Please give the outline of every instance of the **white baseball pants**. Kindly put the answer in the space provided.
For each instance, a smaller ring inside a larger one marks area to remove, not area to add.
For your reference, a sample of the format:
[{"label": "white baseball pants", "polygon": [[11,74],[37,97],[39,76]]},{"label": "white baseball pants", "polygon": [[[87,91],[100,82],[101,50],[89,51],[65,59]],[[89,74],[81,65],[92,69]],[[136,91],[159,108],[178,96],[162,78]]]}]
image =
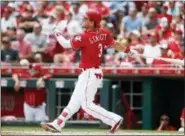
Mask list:
[{"label": "white baseball pants", "polygon": [[46,104],[43,102],[40,106],[36,107],[32,107],[25,102],[24,103],[24,111],[25,121],[40,121],[38,122],[43,121],[47,120],[46,119],[46,109],[45,111],[46,107]]},{"label": "white baseball pants", "polygon": [[80,74],[77,82],[76,85],[75,89],[67,106],[59,116],[53,123],[57,123],[58,118],[59,119],[58,126],[59,124],[62,129],[64,127],[66,120],[68,120],[72,115],[78,111],[80,107],[86,112],[96,118],[108,125],[113,126],[121,119],[121,116],[118,115],[114,113],[110,112],[99,106],[93,103],[94,97],[96,93],[98,88],[101,84],[103,79],[103,73],[101,69],[96,69],[92,68],[84,71]]}]

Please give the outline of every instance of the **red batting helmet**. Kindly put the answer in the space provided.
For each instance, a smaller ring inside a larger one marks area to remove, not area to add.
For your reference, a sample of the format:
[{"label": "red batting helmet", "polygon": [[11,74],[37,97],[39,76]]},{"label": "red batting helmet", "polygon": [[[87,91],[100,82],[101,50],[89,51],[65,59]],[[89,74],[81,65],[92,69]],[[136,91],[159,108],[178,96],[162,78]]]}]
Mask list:
[{"label": "red batting helmet", "polygon": [[92,21],[94,22],[96,27],[100,27],[101,18],[102,18],[100,13],[98,11],[94,10],[90,9],[92,10],[88,10],[85,14],[84,16],[88,18]]}]

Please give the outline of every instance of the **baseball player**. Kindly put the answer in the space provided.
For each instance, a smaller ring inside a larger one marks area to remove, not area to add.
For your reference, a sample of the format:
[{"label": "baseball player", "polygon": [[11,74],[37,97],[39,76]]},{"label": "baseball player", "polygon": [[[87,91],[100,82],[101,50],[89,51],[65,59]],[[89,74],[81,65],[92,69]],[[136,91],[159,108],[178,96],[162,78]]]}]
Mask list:
[{"label": "baseball player", "polygon": [[106,124],[111,126],[110,133],[114,133],[120,126],[123,120],[122,117],[114,113],[110,112],[99,106],[93,103],[94,97],[97,91],[97,89],[101,83],[103,79],[103,73],[101,69],[100,69],[102,53],[105,46],[114,48],[119,51],[124,51],[126,46],[122,45],[121,46],[118,42],[114,42],[112,35],[106,29],[100,28],[101,15],[97,11],[93,10],[90,10],[85,13],[83,20],[82,26],[84,30],[84,32],[67,41],[62,35],[57,26],[54,27],[53,32],[59,42],[63,48],[67,48],[80,49],[81,51],[81,58],[79,66],[82,70],[82,72],[79,76],[76,86],[69,102],[62,112],[53,122],[47,123],[41,123],[41,127],[48,131],[55,132],[60,132],[65,125],[66,121],[75,113],[81,108],[87,113],[100,120]]},{"label": "baseball player", "polygon": [[32,68],[29,73],[24,73],[14,74],[13,73],[12,78],[15,82],[14,88],[16,92],[20,90],[20,79],[24,78],[25,79],[38,78],[37,83],[37,88],[25,88],[24,91],[24,111],[25,121],[45,121],[46,117],[45,109],[46,105],[44,101],[45,101],[46,97],[46,90],[45,88],[41,88],[42,85],[44,80],[49,78],[52,76],[48,74],[47,74],[43,76],[41,73],[41,66],[38,64],[34,64],[33,63]]}]

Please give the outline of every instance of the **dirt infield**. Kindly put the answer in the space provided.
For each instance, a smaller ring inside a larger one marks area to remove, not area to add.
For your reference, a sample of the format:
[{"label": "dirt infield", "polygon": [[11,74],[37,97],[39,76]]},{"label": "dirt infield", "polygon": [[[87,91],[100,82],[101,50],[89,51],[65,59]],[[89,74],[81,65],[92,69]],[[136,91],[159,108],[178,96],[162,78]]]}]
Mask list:
[{"label": "dirt infield", "polygon": [[[16,136],[25,135],[108,135],[108,130],[102,129],[65,129],[60,132],[62,133],[55,133],[47,132],[38,127],[37,128],[33,127],[34,128],[20,127],[2,127],[2,131],[1,134],[4,135],[18,135]],[[184,133],[174,132],[165,132],[167,131],[161,132],[154,131],[136,130],[120,130],[114,134],[117,135],[157,135],[155,136],[164,135],[184,135]]]}]

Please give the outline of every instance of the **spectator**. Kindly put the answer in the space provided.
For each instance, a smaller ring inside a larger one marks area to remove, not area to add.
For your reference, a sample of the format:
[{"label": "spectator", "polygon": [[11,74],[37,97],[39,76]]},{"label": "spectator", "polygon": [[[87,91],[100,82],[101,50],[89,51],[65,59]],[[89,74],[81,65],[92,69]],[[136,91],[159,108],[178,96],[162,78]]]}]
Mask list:
[{"label": "spectator", "polygon": [[162,19],[161,17],[160,24],[156,26],[155,30],[158,35],[159,35],[159,39],[162,40],[168,40],[172,35],[172,28],[170,26],[166,17],[163,17]]},{"label": "spectator", "polygon": [[63,6],[61,5],[57,5],[53,10],[54,13],[56,17],[56,21],[59,22],[64,19],[65,15],[65,11]]},{"label": "spectator", "polygon": [[157,130],[160,131],[175,131],[175,128],[174,127],[170,125],[170,120],[168,116],[164,114],[164,116],[163,114],[160,118],[160,125]]},{"label": "spectator", "polygon": [[166,17],[169,23],[170,25],[172,21],[172,15],[170,15],[167,13],[168,9],[168,6],[167,5],[163,5],[161,9],[161,14],[158,15],[159,20],[160,19],[164,17]]},{"label": "spectator", "polygon": [[130,49],[132,49],[136,50],[140,53],[144,52],[143,51],[143,47],[144,49],[143,44],[144,43],[142,43],[140,38],[141,36],[140,32],[137,30],[133,30],[130,34],[129,36],[130,40],[130,45],[129,43]]},{"label": "spectator", "polygon": [[47,18],[47,16],[45,12],[44,11],[44,6],[40,4],[37,6],[37,8],[34,14],[34,17],[37,18],[38,21],[41,22],[42,22],[42,20]]},{"label": "spectator", "polygon": [[[119,53],[116,53],[115,57],[115,61],[117,65],[123,67],[121,66],[126,67],[133,67],[137,65],[138,64],[142,65],[144,64],[141,58],[137,56],[133,56],[126,54],[122,52],[117,52]],[[132,50],[130,46],[130,44],[127,39],[123,39],[119,42],[122,44],[126,46],[126,53],[128,49],[131,49]]]},{"label": "spectator", "polygon": [[6,36],[2,38],[3,49],[1,51],[1,61],[6,62],[12,63],[18,61],[18,52],[15,50],[11,48],[11,44],[10,39]]},{"label": "spectator", "polygon": [[[152,63],[152,66],[156,67],[154,66],[159,67],[169,67],[171,63],[167,62],[162,60],[154,59]],[[166,44],[164,44],[160,46],[161,50],[161,57],[166,58],[171,58],[171,56],[169,54],[168,45]]]},{"label": "spectator", "polygon": [[26,40],[31,43],[32,47],[33,54],[34,53],[43,53],[45,50],[47,42],[47,36],[41,33],[42,29],[42,28],[41,24],[37,23],[35,24],[34,24],[33,28],[33,32],[28,34],[25,36],[25,40]]},{"label": "spectator", "polygon": [[[122,4],[125,2],[119,1],[114,1],[110,2],[111,1],[107,2],[103,2],[106,7],[106,4],[109,9],[110,16],[111,15],[119,14],[120,12],[120,14],[125,12],[125,7],[124,9],[125,4]],[[114,16],[113,19],[116,19],[116,16]]]},{"label": "spectator", "polygon": [[138,19],[139,17],[142,21],[142,27],[144,27],[149,20],[149,18],[148,11],[149,7],[147,3],[144,3],[141,9],[141,13],[140,11],[137,15]]},{"label": "spectator", "polygon": [[17,13],[15,9],[15,3],[11,2],[9,2],[7,6],[7,7],[11,12],[11,16],[9,17],[14,18],[15,18],[15,17]]},{"label": "spectator", "polygon": [[47,35],[47,37],[52,33],[52,29],[56,21],[56,16],[52,11],[48,16],[48,18],[42,20],[41,24],[42,28],[42,33],[46,35]]},{"label": "spectator", "polygon": [[53,59],[54,65],[53,63],[52,68],[56,66],[65,67],[67,67],[68,68],[73,66],[73,63],[68,60],[69,59],[64,56],[61,55],[63,54],[55,54]]},{"label": "spectator", "polygon": [[68,12],[66,12],[65,19],[66,20],[61,20],[63,21],[59,22],[58,26],[63,34],[64,37],[68,39],[73,37],[78,34],[82,32],[82,29],[79,23],[80,22],[75,21],[77,20],[72,20],[72,14]]},{"label": "spectator", "polygon": [[79,1],[80,6],[79,11],[82,15],[85,14],[86,11],[88,11],[88,6],[85,1]]},{"label": "spectator", "polygon": [[76,52],[72,49],[65,49],[64,52],[63,51],[61,55],[65,58],[66,62],[73,63],[74,63],[74,61],[75,57],[74,59]]},{"label": "spectator", "polygon": [[120,32],[122,36],[131,32],[134,30],[139,30],[140,32],[142,25],[141,20],[139,18],[138,19],[136,15],[137,11],[135,8],[131,8],[130,10],[129,8],[129,15],[124,17],[123,18],[121,22],[121,26],[119,27],[121,27]]},{"label": "spectator", "polygon": [[22,13],[26,11],[27,6],[29,5],[29,1],[24,1],[20,2],[22,1],[18,2],[18,1],[14,4],[16,4],[18,9],[17,10],[18,12],[22,14]]},{"label": "spectator", "polygon": [[58,0],[60,1],[56,1],[56,5],[62,5],[64,7],[65,11],[69,11],[70,7],[70,4],[66,1],[62,1]]},{"label": "spectator", "polygon": [[129,68],[134,67],[134,65],[136,62],[136,60],[132,58],[127,56],[126,54],[122,52],[118,52],[115,56],[115,58],[117,66],[124,67],[131,67]]},{"label": "spectator", "polygon": [[[3,23],[2,28],[1,34],[8,36],[12,43],[16,43],[16,31],[23,28],[27,34],[25,40],[27,40],[28,35],[34,34],[34,25],[38,23],[42,26],[41,32],[46,36],[47,41],[45,46],[46,48],[41,51],[43,62],[53,62],[53,58],[55,54],[61,54],[64,50],[62,46],[57,42],[55,38],[51,32],[54,24],[59,23],[64,35],[68,38],[75,36],[78,32],[73,30],[78,30],[82,31],[81,25],[81,21],[83,13],[87,10],[93,8],[100,12],[105,17],[100,26],[107,28],[113,35],[116,40],[117,37],[117,40],[125,38],[129,38],[130,42],[131,49],[136,49],[141,54],[145,47],[140,45],[147,44],[148,40],[147,41],[148,35],[154,32],[157,33],[157,42],[162,45],[167,43],[168,47],[168,55],[173,58],[184,59],[184,43],[182,42],[184,37],[184,2],[176,2],[172,1],[168,2],[158,2],[154,1],[144,2],[132,2],[128,1],[110,2],[72,2],[58,1],[54,2],[42,1],[40,2],[21,1],[17,2],[3,2],[1,6],[2,15],[1,24]],[[134,58],[124,58],[124,55],[121,53],[115,53],[111,54],[113,51],[106,49],[110,54],[106,54],[104,58],[106,65],[119,65],[121,60],[131,60],[132,64],[138,63],[138,60],[134,61]],[[80,53],[78,50],[74,57],[74,62],[78,64]],[[29,57],[28,60],[41,61],[39,55],[36,55],[36,59],[34,54],[33,57]],[[165,22],[166,18],[168,22],[168,27],[166,27],[166,31],[162,32],[162,24],[166,24]],[[67,59],[69,55],[64,54],[63,58]],[[182,35],[180,32],[175,32],[178,30],[182,31]],[[41,41],[40,39],[33,42]],[[177,39],[181,36],[181,40]],[[33,43],[33,51],[35,51]],[[119,58],[118,60],[114,58]],[[15,49],[14,44],[13,47]],[[138,32],[141,34],[136,33]]]},{"label": "spectator", "polygon": [[174,34],[174,37],[168,40],[168,47],[171,51],[172,54],[172,58],[181,59],[185,58],[184,57],[181,52],[181,48],[179,47],[183,47],[184,43],[184,42],[182,38],[182,31],[180,30],[176,30]]},{"label": "spectator", "polygon": [[4,34],[6,32],[8,27],[16,27],[16,21],[15,17],[11,17],[11,13],[10,9],[6,8],[4,10],[3,17],[1,19],[1,30]]},{"label": "spectator", "polygon": [[6,34],[9,38],[11,42],[16,41],[16,28],[14,27],[8,27],[6,33]]},{"label": "spectator", "polygon": [[53,58],[54,65],[59,66],[61,66],[64,61],[65,61],[61,54],[55,54],[54,59]]},{"label": "spectator", "polygon": [[185,115],[185,108],[183,108],[182,111],[180,119],[181,123],[181,129],[180,127],[178,131],[180,132],[184,132],[184,126],[185,128],[184,123],[185,119],[184,121]]},{"label": "spectator", "polygon": [[185,15],[185,10],[184,3],[182,1],[179,6],[179,16],[180,14],[183,18],[184,19],[185,18],[184,13]]},{"label": "spectator", "polygon": [[179,11],[175,5],[176,2],[172,0],[171,0],[167,3],[169,4],[168,14],[174,16],[178,15]]},{"label": "spectator", "polygon": [[119,27],[121,19],[124,15],[125,9],[123,5],[123,2],[119,1],[112,2],[108,1],[110,2],[103,2],[106,7],[106,4],[109,9],[109,15],[107,19],[105,19],[109,22],[107,23],[112,23],[113,25],[114,31],[117,33],[112,35],[116,35],[117,36],[120,30],[120,27]]},{"label": "spectator", "polygon": [[[159,44],[157,42],[157,38],[158,40],[157,34],[153,33],[152,33],[148,35],[149,41],[149,43],[144,46],[144,50],[143,54],[144,56],[155,57],[160,57],[161,55],[161,50]],[[152,58],[146,58],[146,64],[150,64],[148,65],[152,64],[153,60]]]},{"label": "spectator", "polygon": [[19,55],[19,59],[31,59],[32,57],[32,48],[30,43],[24,39],[25,35],[25,33],[23,29],[19,29],[18,31],[17,29],[17,40],[18,41],[12,42],[12,48],[18,51]]},{"label": "spectator", "polygon": [[[46,119],[46,114],[45,110],[46,104],[45,105],[46,95],[46,90],[45,88],[41,88],[44,82],[44,80],[46,80],[52,76],[50,75],[45,75],[43,76],[41,72],[41,66],[38,64],[33,64],[32,67],[32,69],[28,70],[31,72],[27,73],[14,74],[13,73],[12,78],[15,82],[15,83],[14,87],[15,91],[20,91],[20,79],[23,78],[29,79],[34,78],[38,78],[37,83],[37,88],[25,88],[24,91],[24,109],[25,121],[45,121]],[[25,63],[28,67],[29,63],[30,62],[26,63],[28,62]],[[21,62],[20,63],[21,65]]]},{"label": "spectator", "polygon": [[116,51],[112,48],[108,48],[105,50],[106,52],[104,56],[105,66],[110,67],[114,65],[115,65],[115,57]]},{"label": "spectator", "polygon": [[159,23],[158,19],[157,18],[157,13],[155,8],[150,8],[149,11],[148,15],[149,13],[149,20],[144,27],[143,30],[145,33],[149,33],[153,32],[155,28]]},{"label": "spectator", "polygon": [[36,53],[34,56],[34,58],[33,58],[35,63],[43,63],[43,58],[41,54],[40,53]]},{"label": "spectator", "polygon": [[184,37],[184,20],[182,16],[183,15],[176,15],[178,16],[174,16],[172,21],[171,25],[173,32],[177,30],[181,30],[183,34],[182,33],[182,37]]},{"label": "spectator", "polygon": [[31,5],[27,5],[25,10],[22,14],[22,19],[20,21],[19,26],[22,30],[23,28],[26,33],[30,33],[34,30],[33,29],[34,24],[38,22],[37,18],[33,16],[34,12],[33,7]]},{"label": "spectator", "polygon": [[72,19],[78,21],[80,24],[82,21],[83,15],[84,14],[80,12],[80,4],[78,3],[72,3],[70,9],[70,11],[72,15]]},{"label": "spectator", "polygon": [[152,8],[156,9],[156,12],[159,12],[159,8],[160,8],[158,4],[160,2],[154,1],[148,1],[148,4],[150,8]]},{"label": "spectator", "polygon": [[23,19],[22,14],[21,15],[18,11],[16,15],[15,14],[16,24],[16,28],[19,29],[20,28],[20,24],[22,20]]},{"label": "spectator", "polygon": [[99,12],[102,16],[103,18],[107,18],[109,16],[110,12],[109,13],[109,8],[104,5],[102,1],[97,1],[97,2],[93,7],[93,9],[98,10],[96,11],[100,11]]},{"label": "spectator", "polygon": [[56,2],[43,1],[39,1],[40,3],[44,8],[44,13],[48,14],[54,11],[54,10],[56,6],[57,5],[61,5],[59,4],[54,3]]}]

